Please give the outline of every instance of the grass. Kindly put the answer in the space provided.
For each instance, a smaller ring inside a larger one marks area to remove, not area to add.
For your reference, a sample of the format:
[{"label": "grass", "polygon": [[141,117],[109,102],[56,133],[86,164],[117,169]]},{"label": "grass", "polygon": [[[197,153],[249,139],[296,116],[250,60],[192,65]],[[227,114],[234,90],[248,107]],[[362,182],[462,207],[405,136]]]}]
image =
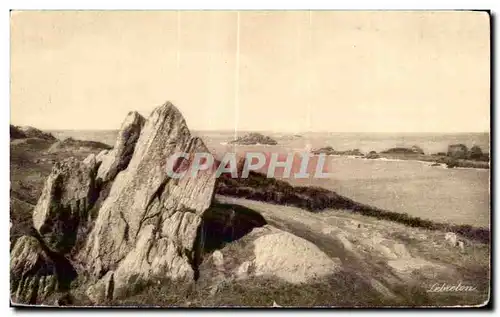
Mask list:
[{"label": "grass", "polygon": [[424,288],[417,285],[400,285],[394,288],[395,298],[388,298],[379,293],[366,281],[355,272],[345,270],[306,284],[293,284],[273,277],[253,276],[245,280],[229,279],[220,282],[214,294],[212,285],[208,284],[175,281],[164,279],[143,285],[137,293],[124,298],[111,300],[103,305],[107,306],[162,307],[271,307],[274,302],[283,307],[372,307],[404,307],[470,305],[477,305],[487,298],[482,294],[428,294]]}]

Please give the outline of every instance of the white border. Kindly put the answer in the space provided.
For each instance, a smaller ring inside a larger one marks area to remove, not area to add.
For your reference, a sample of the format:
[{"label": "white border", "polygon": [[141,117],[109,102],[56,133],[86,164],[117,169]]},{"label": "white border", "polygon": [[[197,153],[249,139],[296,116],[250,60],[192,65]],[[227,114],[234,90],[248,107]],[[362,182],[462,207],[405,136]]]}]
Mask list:
[{"label": "white border", "polygon": [[[186,9],[190,10],[203,9],[209,10],[226,9],[234,10],[239,9],[262,10],[278,9],[295,10],[303,9],[330,10],[434,10],[473,9],[488,9],[498,13],[500,1],[490,0],[479,0],[471,1],[457,0],[453,1],[437,0],[404,1],[400,0],[369,1],[353,0],[332,3],[324,0],[312,0],[302,1],[290,0],[286,1],[256,0],[241,1],[219,0],[206,1],[196,0],[185,0],[174,3],[149,0],[144,0],[135,2],[126,0],[107,2],[100,0],[74,1],[12,1],[1,1],[0,21],[0,27],[3,43],[1,47],[2,61],[3,84],[1,88],[3,105],[0,109],[1,113],[0,118],[10,121],[9,81],[10,77],[9,56],[9,9],[48,10],[52,9],[77,10],[131,10],[135,9],[144,10],[165,10]],[[0,223],[4,226],[2,232],[4,237],[0,239],[4,256],[1,262],[1,291],[2,313],[12,314],[17,313],[27,313],[27,311],[14,312],[9,306],[9,279],[8,275],[9,257],[7,253],[9,249],[8,237],[9,190],[10,186],[9,179],[9,134],[6,121],[1,131],[0,136],[4,144],[3,153],[0,157],[0,180],[1,186],[0,197],[3,207],[3,219]],[[111,310],[105,311],[89,311],[88,313],[102,315],[110,313],[138,313],[138,311]],[[386,314],[390,312],[386,310],[365,312],[363,314]],[[208,314],[233,313],[234,311],[202,311]],[[437,311],[424,311],[427,316],[437,316],[443,312]],[[294,311],[288,313],[295,314],[321,313],[323,311],[310,311],[304,312]],[[199,311],[182,311],[183,314],[193,314],[203,312]],[[53,311],[41,311],[41,315],[51,315]],[[328,313],[350,313],[353,311],[331,311]],[[393,313],[405,315],[411,311],[398,311]],[[499,31],[495,30],[495,42],[498,43]],[[67,311],[78,315],[86,313],[82,311]],[[251,313],[269,314],[271,312],[247,311]],[[495,226],[497,229],[500,216],[496,215]],[[496,286],[498,286],[498,271],[495,275]],[[497,189],[490,197],[497,197]],[[480,314],[478,312],[469,312],[470,315]],[[498,81],[493,88],[497,91]],[[499,115],[494,115],[497,123]],[[170,313],[173,311],[162,311],[162,313]],[[495,140],[499,136],[495,135]]]}]

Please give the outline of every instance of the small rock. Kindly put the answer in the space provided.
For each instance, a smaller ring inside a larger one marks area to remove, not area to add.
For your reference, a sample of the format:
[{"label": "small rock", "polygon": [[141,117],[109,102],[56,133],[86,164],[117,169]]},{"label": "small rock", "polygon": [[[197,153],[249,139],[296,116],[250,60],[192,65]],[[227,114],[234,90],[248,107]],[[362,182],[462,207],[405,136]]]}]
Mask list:
[{"label": "small rock", "polygon": [[279,305],[278,305],[274,300],[272,306],[273,307],[283,307]]},{"label": "small rock", "polygon": [[236,272],[236,277],[239,279],[243,279],[247,277],[248,275],[248,271],[251,264],[251,261],[245,261],[245,262],[241,264],[238,268]]},{"label": "small rock", "polygon": [[212,254],[212,258],[214,263],[217,268],[219,268],[223,267],[224,263],[224,258],[222,252],[221,252],[218,250],[217,250]]},{"label": "small rock", "polygon": [[398,243],[393,245],[393,249],[395,254],[400,258],[408,258],[412,256],[410,254],[404,245],[400,243]]},{"label": "small rock", "polygon": [[457,235],[455,233],[451,232],[447,232],[445,235],[445,240],[452,246],[456,246],[457,244]]},{"label": "small rock", "polygon": [[72,300],[70,295],[68,294],[64,294],[56,299],[54,303],[57,306],[67,306],[72,305]]},{"label": "small rock", "polygon": [[351,242],[346,238],[345,234],[338,234],[337,237],[338,239],[342,244],[345,250],[349,251],[353,251],[353,246]]}]

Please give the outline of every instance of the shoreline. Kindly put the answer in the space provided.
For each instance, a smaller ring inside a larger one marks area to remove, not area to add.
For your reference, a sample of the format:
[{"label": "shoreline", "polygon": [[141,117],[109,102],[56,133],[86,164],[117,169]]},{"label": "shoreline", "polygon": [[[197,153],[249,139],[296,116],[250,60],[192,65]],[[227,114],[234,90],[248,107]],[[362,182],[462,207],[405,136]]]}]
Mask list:
[{"label": "shoreline", "polygon": [[[364,156],[352,155],[334,154],[330,154],[324,153],[328,157],[330,156],[335,157],[345,157],[353,159],[372,160],[377,161],[396,162],[409,161],[413,161],[423,163],[430,167],[439,167],[449,169],[462,169],[485,170],[490,170],[489,162],[476,161],[470,160],[458,160],[458,166],[454,167],[447,167],[447,163],[439,161],[447,157],[441,156],[437,157],[424,155],[426,156],[423,158],[417,157],[399,156],[389,155],[381,153],[377,154],[381,157],[373,158],[368,158]],[[470,164],[478,166],[459,166],[462,165],[468,165]],[[319,155],[321,153],[311,153],[315,156]],[[434,164],[439,164],[439,166],[431,166]]]}]

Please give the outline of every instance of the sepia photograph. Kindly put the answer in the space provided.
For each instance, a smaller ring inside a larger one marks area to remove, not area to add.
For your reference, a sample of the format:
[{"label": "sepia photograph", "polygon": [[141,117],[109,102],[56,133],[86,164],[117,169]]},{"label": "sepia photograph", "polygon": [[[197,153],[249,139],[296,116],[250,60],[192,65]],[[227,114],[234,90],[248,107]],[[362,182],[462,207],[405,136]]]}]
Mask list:
[{"label": "sepia photograph", "polygon": [[166,10],[162,11],[76,10],[10,10],[10,307],[244,308],[475,308],[488,306],[491,300],[491,148],[490,141],[492,14],[488,11],[459,10],[371,11],[308,10]]}]

